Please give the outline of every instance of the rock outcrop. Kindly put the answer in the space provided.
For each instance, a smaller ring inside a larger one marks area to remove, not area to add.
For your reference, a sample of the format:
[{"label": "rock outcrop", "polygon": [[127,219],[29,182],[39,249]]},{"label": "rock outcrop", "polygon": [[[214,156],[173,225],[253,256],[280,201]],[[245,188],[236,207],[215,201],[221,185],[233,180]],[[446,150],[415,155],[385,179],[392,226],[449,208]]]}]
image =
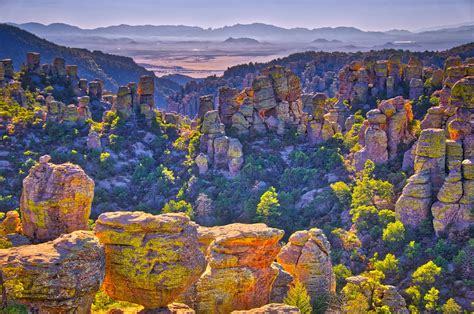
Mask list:
[{"label": "rock outcrop", "polygon": [[4,73],[4,78],[5,80],[9,80],[13,78],[14,76],[14,72],[13,61],[10,59],[4,59],[0,61],[3,65]]},{"label": "rock outcrop", "polygon": [[441,129],[427,129],[422,131],[418,140],[415,155],[415,162],[414,167],[415,173],[409,180],[396,204],[395,209],[401,220],[405,225],[417,226],[424,220],[428,218],[433,194],[439,190],[444,179],[445,165],[446,145],[445,132]]},{"label": "rock outcrop", "polygon": [[367,119],[360,131],[359,136],[359,144],[363,147],[354,155],[356,169],[360,171],[364,168],[365,162],[369,159],[377,163],[384,163],[389,159],[396,158],[398,146],[403,143],[407,144],[414,140],[414,136],[409,129],[409,124],[413,119],[412,107],[410,102],[401,96],[383,101],[379,104],[377,109],[370,110],[367,114]]},{"label": "rock outcrop", "polygon": [[202,119],[206,113],[206,112],[210,111],[214,109],[214,97],[211,95],[207,95],[200,97],[200,99],[198,113],[198,118],[200,118]]},{"label": "rock outcrop", "polygon": [[392,55],[386,60],[380,60],[376,61],[369,59],[361,61],[354,61],[346,65],[339,71],[338,80],[338,97],[349,102],[352,105],[360,105],[367,104],[370,99],[385,97],[391,98],[395,96],[404,94],[404,85],[408,86],[409,90],[408,93],[409,99],[416,99],[423,94],[423,89],[424,85],[423,78],[423,65],[421,61],[413,56],[409,59],[408,64],[402,64],[400,56],[396,55]]},{"label": "rock outcrop", "polygon": [[278,303],[272,303],[261,307],[249,310],[235,311],[231,312],[231,314],[286,314],[284,313],[293,314],[299,314],[300,312],[299,308],[292,306],[284,304]]},{"label": "rock outcrop", "polygon": [[280,249],[279,241],[283,235],[283,231],[268,227],[263,224],[254,224],[250,225],[240,224],[232,224],[226,226],[206,228],[201,227],[200,234],[201,249],[207,252],[208,267],[192,289],[186,293],[186,303],[195,309],[197,313],[229,313],[235,310],[244,310],[262,306],[269,303],[273,284],[278,275],[278,269],[271,266]]},{"label": "rock outcrop", "polygon": [[27,245],[0,251],[0,269],[3,287],[3,302],[12,302],[25,305],[30,313],[89,313],[92,302],[103,281],[105,270],[105,256],[103,247],[91,231],[76,231],[60,237],[53,241],[35,245]]},{"label": "rock outcrop", "polygon": [[195,282],[203,272],[206,264],[204,256],[198,246],[196,225],[190,222],[189,218],[182,214],[165,214],[156,216],[140,212],[112,212],[101,214],[98,218],[95,229],[95,234],[105,246],[106,260],[106,273],[103,287],[108,295],[115,299],[140,304],[149,309],[161,308],[174,301],[178,295]]},{"label": "rock outcrop", "polygon": [[94,183],[80,167],[69,163],[58,165],[49,163],[50,157],[46,155],[41,157],[39,163],[31,168],[28,176],[24,179],[20,207],[23,231],[26,236],[38,241],[45,241],[54,239],[61,235],[78,230],[87,230],[94,192]]},{"label": "rock outcrop", "polygon": [[433,217],[433,224],[436,234],[440,235],[446,233],[451,236],[465,235],[474,221],[470,213],[474,207],[472,169],[472,164],[474,156],[474,131],[472,117],[474,113],[474,77],[465,75],[473,68],[471,64],[462,64],[459,58],[448,58],[445,67],[445,77],[443,89],[433,94],[439,97],[440,105],[429,109],[427,114],[421,124],[422,131],[416,147],[414,166],[415,173],[409,180],[396,205],[396,210],[403,222],[412,226],[416,226],[429,216],[430,210]]},{"label": "rock outcrop", "polygon": [[298,231],[291,235],[288,242],[277,256],[277,262],[289,273],[297,280],[304,284],[309,294],[314,301],[318,296],[330,293],[334,293],[336,288],[335,276],[332,270],[332,266],[330,256],[330,244],[321,230],[316,228],[305,231]]},{"label": "rock outcrop", "polygon": [[210,165],[217,169],[227,168],[232,176],[237,175],[244,161],[243,154],[243,149],[242,145],[238,139],[226,136],[225,127],[221,120],[217,110],[206,111],[202,122],[201,129],[202,135],[200,139],[200,147],[201,153],[197,156],[195,160],[201,174],[206,173]]},{"label": "rock outcrop", "polygon": [[270,130],[282,135],[290,128],[306,129],[303,117],[303,104],[301,98],[301,85],[297,76],[291,71],[280,66],[272,66],[263,70],[261,74],[254,79],[250,87],[246,88],[240,92],[235,88],[223,87],[219,90],[219,112],[220,118],[226,127],[230,127],[236,130],[238,134],[247,134],[251,132],[260,133],[264,133]]}]

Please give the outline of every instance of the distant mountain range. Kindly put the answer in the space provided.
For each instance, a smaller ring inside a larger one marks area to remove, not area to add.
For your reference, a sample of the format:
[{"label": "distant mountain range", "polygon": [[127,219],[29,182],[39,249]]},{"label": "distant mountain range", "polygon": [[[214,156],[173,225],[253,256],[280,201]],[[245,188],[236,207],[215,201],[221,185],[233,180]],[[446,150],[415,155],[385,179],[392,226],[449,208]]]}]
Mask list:
[{"label": "distant mountain range", "polygon": [[204,28],[193,26],[175,25],[143,25],[139,26],[121,25],[103,27],[92,29],[84,29],[66,24],[57,23],[48,25],[37,23],[28,23],[15,25],[23,29],[43,37],[92,36],[141,38],[152,37],[166,39],[179,39],[186,40],[190,38],[206,40],[225,40],[231,37],[236,38],[250,38],[261,41],[311,42],[316,39],[337,40],[353,43],[358,42],[359,44],[372,43],[380,45],[387,42],[406,41],[415,41],[420,43],[429,42],[436,38],[440,40],[447,40],[462,43],[474,41],[474,21],[471,25],[463,25],[419,32],[412,32],[405,30],[375,31],[365,31],[352,27],[327,27],[311,29],[303,28],[285,28],[261,23],[245,24],[239,24],[217,28]]},{"label": "distant mountain range", "polygon": [[[115,92],[120,85],[125,85],[129,82],[137,82],[141,75],[154,75],[153,73],[138,65],[134,62],[132,58],[103,53],[99,51],[90,51],[85,49],[71,48],[57,45],[18,28],[4,24],[0,24],[0,59],[9,58],[13,60],[15,69],[19,70],[26,57],[26,53],[32,51],[41,53],[41,63],[51,63],[55,57],[61,56],[65,59],[67,64],[73,64],[78,65],[79,76],[88,80],[99,79],[104,81],[106,88]],[[171,80],[155,78],[157,90],[156,100],[159,105],[165,105],[167,96],[172,94],[180,89],[180,85]],[[63,30],[69,28],[65,25],[52,25],[51,29]],[[69,29],[74,29],[70,25]]]}]

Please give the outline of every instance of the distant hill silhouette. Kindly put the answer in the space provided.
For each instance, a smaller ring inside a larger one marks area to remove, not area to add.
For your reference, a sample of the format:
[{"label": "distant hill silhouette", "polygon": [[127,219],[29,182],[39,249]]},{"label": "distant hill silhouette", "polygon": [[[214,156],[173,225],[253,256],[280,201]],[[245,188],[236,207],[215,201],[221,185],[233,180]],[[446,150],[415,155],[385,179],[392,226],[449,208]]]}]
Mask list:
[{"label": "distant hill silhouette", "polygon": [[354,27],[326,27],[310,29],[306,28],[285,28],[262,23],[238,24],[217,28],[203,28],[194,26],[176,25],[145,25],[133,26],[125,24],[91,29],[83,29],[66,24],[58,23],[47,25],[36,23],[24,23],[16,26],[41,36],[65,36],[78,35],[82,36],[133,37],[165,37],[182,38],[198,38],[212,40],[225,40],[231,37],[236,39],[243,38],[250,38],[260,41],[298,41],[311,42],[314,38],[330,40],[338,40],[347,42],[362,41],[369,42],[378,41],[374,44],[380,45],[387,42],[404,41],[434,41],[436,36],[438,40],[453,40],[459,43],[465,43],[473,40],[474,25],[462,25],[421,32],[412,32],[405,30],[373,31],[364,31]]},{"label": "distant hill silhouette", "polygon": [[224,42],[224,43],[231,44],[239,44],[248,45],[253,44],[257,44],[261,43],[259,41],[252,38],[238,38],[228,37]]},{"label": "distant hill silhouette", "polygon": [[322,38],[319,38],[314,40],[313,39],[312,43],[329,44],[335,44],[342,43],[342,41],[338,40],[330,40]]}]

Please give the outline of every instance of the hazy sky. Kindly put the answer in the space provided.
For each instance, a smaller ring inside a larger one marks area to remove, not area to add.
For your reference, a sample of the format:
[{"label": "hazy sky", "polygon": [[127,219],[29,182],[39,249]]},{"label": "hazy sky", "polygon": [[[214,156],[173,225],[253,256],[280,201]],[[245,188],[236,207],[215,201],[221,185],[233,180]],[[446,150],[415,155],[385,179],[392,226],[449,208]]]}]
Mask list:
[{"label": "hazy sky", "polygon": [[85,28],[121,24],[141,25],[146,24],[172,24],[195,25],[205,27],[217,27],[239,23],[263,22],[285,27],[303,27],[312,28],[330,26],[352,26],[367,30],[386,30],[396,28],[414,30],[431,26],[448,25],[474,21],[474,0],[0,0],[0,22],[9,22],[22,23],[31,21],[45,23],[63,22]]}]

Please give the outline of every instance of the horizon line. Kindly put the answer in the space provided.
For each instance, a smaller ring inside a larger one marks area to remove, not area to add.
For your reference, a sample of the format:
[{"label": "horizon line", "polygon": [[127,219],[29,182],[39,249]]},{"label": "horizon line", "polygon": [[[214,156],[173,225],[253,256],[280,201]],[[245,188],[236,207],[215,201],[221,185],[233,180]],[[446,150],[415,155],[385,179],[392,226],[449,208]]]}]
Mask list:
[{"label": "horizon line", "polygon": [[213,30],[240,25],[245,26],[253,25],[257,24],[275,27],[288,30],[301,29],[314,30],[327,28],[331,29],[344,28],[350,28],[359,30],[365,32],[387,32],[396,30],[401,31],[407,31],[416,33],[425,31],[432,28],[439,30],[446,28],[453,28],[474,25],[474,19],[469,21],[465,21],[454,24],[448,25],[426,26],[418,29],[394,28],[386,30],[368,30],[352,26],[341,25],[337,26],[323,26],[311,28],[299,26],[293,27],[285,27],[273,24],[270,24],[262,22],[238,23],[216,27],[208,27],[196,25],[176,24],[123,24],[125,23],[117,24],[111,24],[104,26],[99,26],[91,28],[86,28],[64,22],[53,22],[48,24],[33,21],[20,23],[14,22],[0,22],[0,23],[17,25],[30,24],[39,24],[45,26],[49,26],[57,24],[65,25],[78,28],[82,30],[95,30],[103,28],[122,26],[131,26],[135,27],[146,26],[156,27],[163,26],[167,26],[180,27],[178,26],[200,28],[204,30]]}]

